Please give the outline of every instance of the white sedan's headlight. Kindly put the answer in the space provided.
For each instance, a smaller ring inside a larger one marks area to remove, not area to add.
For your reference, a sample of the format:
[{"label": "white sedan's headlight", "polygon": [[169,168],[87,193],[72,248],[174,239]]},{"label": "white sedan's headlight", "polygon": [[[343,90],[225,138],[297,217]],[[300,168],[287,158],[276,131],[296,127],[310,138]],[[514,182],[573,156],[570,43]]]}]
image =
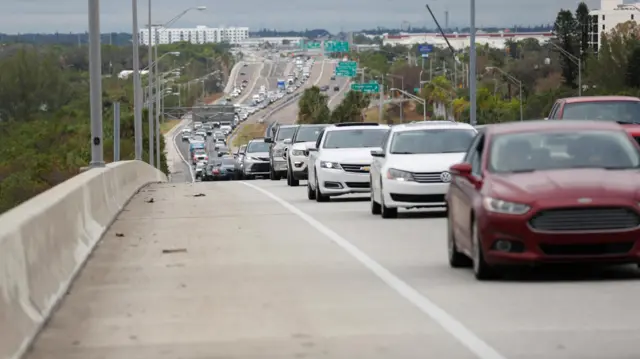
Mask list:
[{"label": "white sedan's headlight", "polygon": [[321,161],[320,164],[321,168],[334,169],[342,169],[342,168],[339,163],[326,161]]},{"label": "white sedan's headlight", "polygon": [[391,168],[387,170],[387,179],[395,180],[400,181],[415,181],[414,177],[413,177],[412,173],[409,172]]},{"label": "white sedan's headlight", "polygon": [[274,148],[273,156],[276,157],[283,157],[284,153],[284,149],[282,148],[276,148],[275,150]]},{"label": "white sedan's headlight", "polygon": [[526,213],[532,208],[525,204],[510,202],[502,200],[489,197],[485,197],[483,200],[483,204],[486,210],[491,212],[498,213],[506,214],[521,215]]},{"label": "white sedan's headlight", "polygon": [[297,149],[293,149],[292,151],[291,149],[291,155],[294,156],[305,156],[305,151]]}]

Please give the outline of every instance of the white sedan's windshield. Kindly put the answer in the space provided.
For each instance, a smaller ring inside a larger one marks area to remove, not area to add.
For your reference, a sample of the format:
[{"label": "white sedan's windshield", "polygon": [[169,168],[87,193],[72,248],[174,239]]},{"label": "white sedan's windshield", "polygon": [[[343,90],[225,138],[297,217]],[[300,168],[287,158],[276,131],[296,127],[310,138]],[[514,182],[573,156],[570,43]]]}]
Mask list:
[{"label": "white sedan's windshield", "polygon": [[390,148],[390,154],[421,154],[444,153],[461,153],[466,152],[476,134],[474,130],[448,129],[429,129],[427,130],[416,130],[396,132],[393,136]]},{"label": "white sedan's windshield", "polygon": [[327,132],[325,142],[324,140],[323,148],[331,149],[350,148],[364,148],[381,147],[384,139],[388,131],[387,127],[383,129],[358,129],[333,131]]},{"label": "white sedan's windshield", "polygon": [[523,172],[543,170],[578,168],[595,168],[618,169],[636,168],[640,167],[640,156],[635,146],[625,132],[611,131],[576,131],[570,132],[520,133],[497,135],[490,146],[490,153],[489,170],[493,172]]}]

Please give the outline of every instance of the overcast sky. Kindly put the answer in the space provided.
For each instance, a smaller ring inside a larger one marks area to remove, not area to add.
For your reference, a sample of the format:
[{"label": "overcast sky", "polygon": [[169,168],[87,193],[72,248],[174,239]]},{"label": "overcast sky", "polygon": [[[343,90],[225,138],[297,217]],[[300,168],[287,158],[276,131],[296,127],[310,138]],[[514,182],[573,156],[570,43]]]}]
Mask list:
[{"label": "overcast sky", "polygon": [[[354,30],[379,26],[399,28],[404,21],[414,26],[434,26],[425,6],[426,0],[223,0],[153,0],[153,23],[164,23],[188,7],[202,5],[207,6],[208,10],[204,12],[191,12],[176,23],[173,27],[192,27],[196,25],[216,26],[247,26],[253,29],[265,27],[283,30],[289,29],[324,28],[331,31]],[[88,0],[0,0],[0,33],[53,32],[83,32],[87,30],[87,16]],[[534,25],[553,22],[560,8],[576,9],[578,1],[574,0],[476,0],[477,6],[476,22],[478,26]],[[103,32],[115,31],[131,32],[131,0],[101,0],[101,27]],[[444,27],[444,10],[449,10],[450,26],[467,26],[469,22],[469,0],[430,0],[430,5],[436,16]],[[147,0],[138,0],[140,25],[147,23]],[[599,0],[587,0],[590,8],[599,7]]]}]

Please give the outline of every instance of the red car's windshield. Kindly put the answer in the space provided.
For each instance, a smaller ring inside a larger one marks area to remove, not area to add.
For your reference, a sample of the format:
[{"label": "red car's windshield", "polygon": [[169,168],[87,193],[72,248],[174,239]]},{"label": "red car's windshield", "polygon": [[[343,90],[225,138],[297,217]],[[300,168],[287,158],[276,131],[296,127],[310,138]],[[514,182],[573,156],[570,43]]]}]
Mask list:
[{"label": "red car's windshield", "polygon": [[561,132],[517,133],[498,135],[492,140],[488,168],[492,172],[503,173],[580,168],[596,168],[617,169],[638,168],[640,164],[640,155],[637,149],[624,132],[612,131],[575,131],[573,132]]},{"label": "red car's windshield", "polygon": [[640,101],[596,101],[592,102],[584,102],[568,103],[564,105],[562,119],[579,120],[588,120],[617,121],[623,123],[636,123],[640,124]]}]

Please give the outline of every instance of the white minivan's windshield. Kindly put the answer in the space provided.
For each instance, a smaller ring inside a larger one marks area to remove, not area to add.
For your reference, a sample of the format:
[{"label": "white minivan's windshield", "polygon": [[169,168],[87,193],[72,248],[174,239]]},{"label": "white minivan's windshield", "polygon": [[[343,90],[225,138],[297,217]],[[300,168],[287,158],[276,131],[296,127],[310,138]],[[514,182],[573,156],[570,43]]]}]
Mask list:
[{"label": "white minivan's windshield", "polygon": [[422,154],[445,153],[461,153],[466,152],[476,134],[475,130],[465,129],[426,129],[422,130],[401,131],[394,134],[391,142],[390,151],[391,154]]},{"label": "white minivan's windshield", "polygon": [[389,130],[386,128],[381,129],[358,129],[346,130],[330,131],[326,133],[326,138],[324,141],[323,148],[329,149],[352,148],[366,148],[381,147],[384,139]]},{"label": "white minivan's windshield", "polygon": [[256,141],[254,142],[250,142],[247,147],[246,152],[249,153],[265,152],[269,152],[269,148],[270,146],[269,144],[262,141]]}]

